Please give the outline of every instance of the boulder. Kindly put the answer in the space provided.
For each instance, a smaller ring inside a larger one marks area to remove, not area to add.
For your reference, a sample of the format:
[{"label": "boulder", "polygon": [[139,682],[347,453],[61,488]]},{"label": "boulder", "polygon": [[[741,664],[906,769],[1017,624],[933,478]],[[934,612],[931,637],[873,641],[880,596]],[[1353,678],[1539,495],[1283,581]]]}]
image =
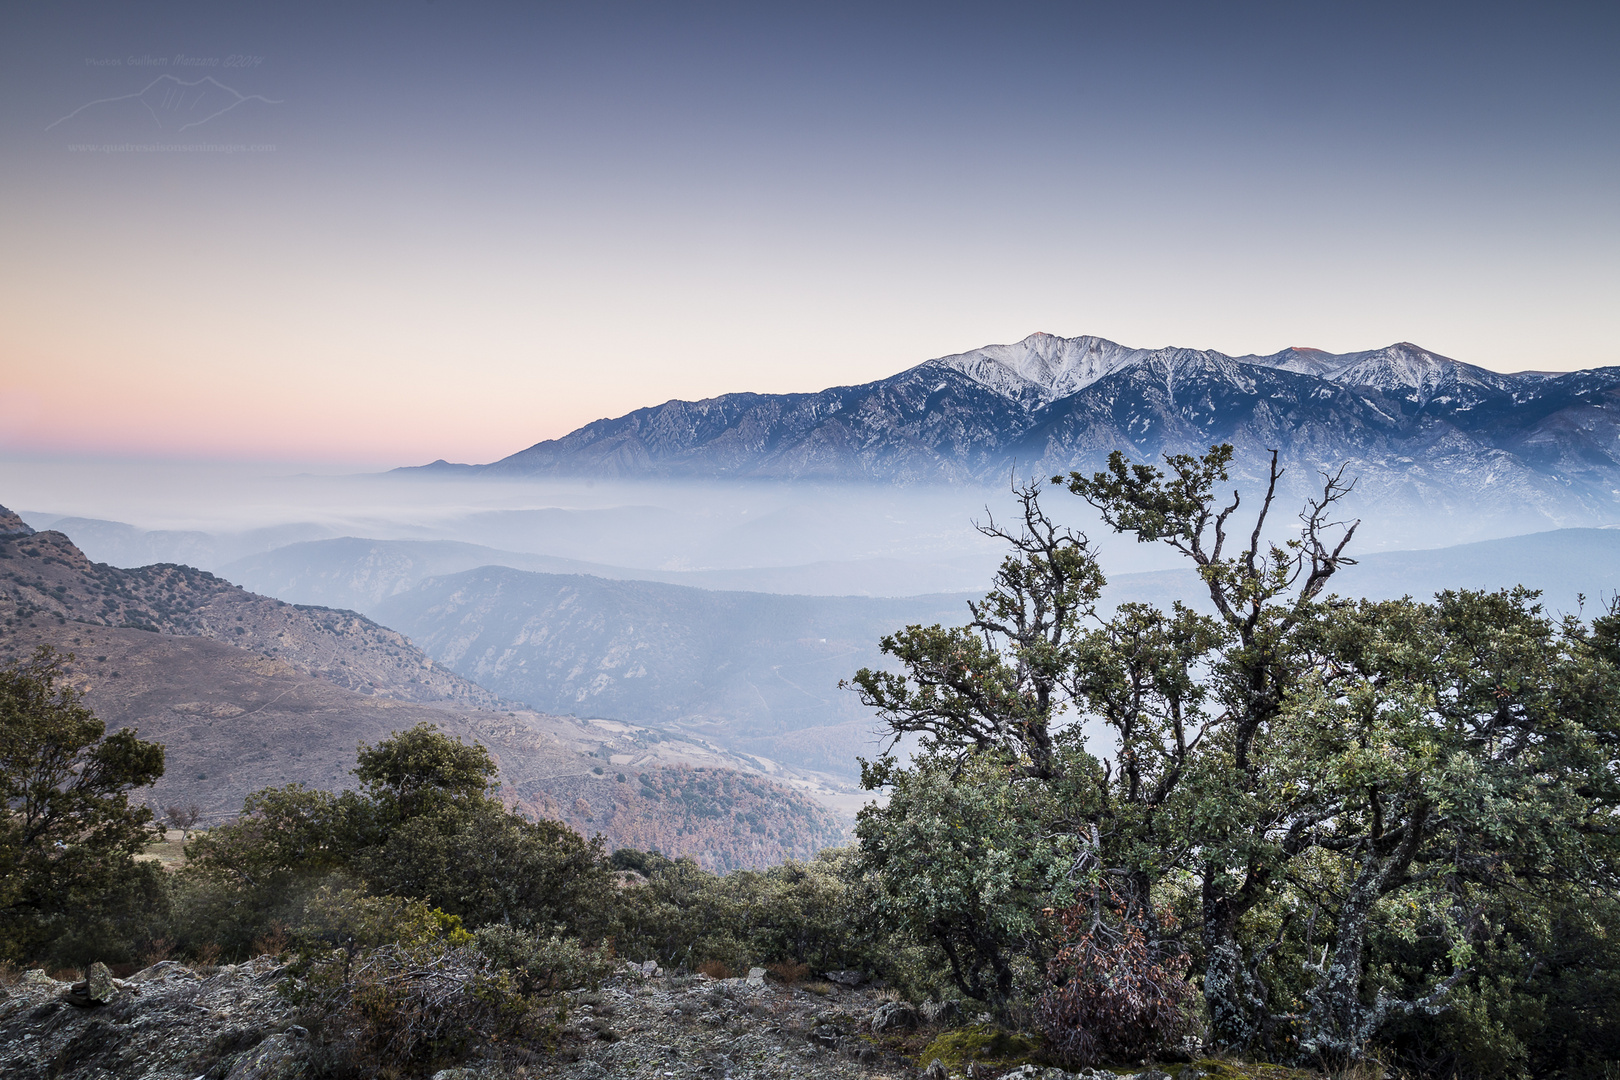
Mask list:
[{"label": "boulder", "polygon": [[746,981],[747,986],[756,988],[764,986],[766,974],[766,969],[759,967],[750,967]]},{"label": "boulder", "polygon": [[934,1058],[922,1074],[923,1080],[948,1080],[948,1072],[940,1058]]},{"label": "boulder", "polygon": [[929,1023],[949,1027],[961,1022],[963,1015],[959,1002],[953,1000],[924,1002],[919,1010],[923,1019]]},{"label": "boulder", "polygon": [[836,984],[851,988],[858,987],[866,981],[866,976],[861,972],[849,970],[828,971],[824,974],[827,980]]},{"label": "boulder", "polygon": [[902,1001],[891,1001],[884,1004],[876,1010],[870,1022],[873,1033],[914,1029],[918,1023],[917,1010],[909,1003]]},{"label": "boulder", "polygon": [[71,986],[64,996],[69,1003],[81,1007],[90,1007],[108,1004],[118,995],[119,990],[115,983],[110,971],[104,963],[98,961],[91,964],[88,970],[86,979]]},{"label": "boulder", "polygon": [[307,1071],[306,1041],[289,1031],[268,1036],[251,1050],[239,1057],[227,1075],[225,1080],[298,1080]]}]

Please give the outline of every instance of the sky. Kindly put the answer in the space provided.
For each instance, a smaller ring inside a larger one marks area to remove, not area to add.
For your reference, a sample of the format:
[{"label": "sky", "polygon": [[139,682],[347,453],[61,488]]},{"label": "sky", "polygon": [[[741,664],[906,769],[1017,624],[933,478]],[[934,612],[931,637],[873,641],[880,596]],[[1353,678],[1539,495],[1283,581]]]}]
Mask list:
[{"label": "sky", "polygon": [[0,455],[311,463],[326,468],[492,460],[597,419],[668,400],[738,391],[805,391],[881,378],[926,359],[1041,332],[1246,353],[1300,345],[1345,352],[1404,340],[1499,371],[1620,365],[1620,6],[1612,4],[1230,3],[765,4],[456,2],[168,3],[7,3],[0,18]]}]

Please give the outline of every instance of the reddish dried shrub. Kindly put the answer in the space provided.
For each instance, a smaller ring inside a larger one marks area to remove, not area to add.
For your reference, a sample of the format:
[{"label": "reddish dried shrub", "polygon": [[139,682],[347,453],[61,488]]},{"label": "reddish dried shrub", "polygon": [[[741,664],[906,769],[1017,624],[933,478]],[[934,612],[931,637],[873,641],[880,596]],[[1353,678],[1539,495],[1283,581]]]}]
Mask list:
[{"label": "reddish dried shrub", "polygon": [[766,965],[766,969],[778,982],[788,985],[796,985],[804,981],[810,974],[810,966],[805,963],[782,961]]},{"label": "reddish dried shrub", "polygon": [[733,971],[721,960],[708,960],[698,965],[697,969],[698,973],[717,979],[723,979],[733,977]]},{"label": "reddish dried shrub", "polygon": [[1048,988],[1036,1003],[1036,1021],[1046,1037],[1049,1050],[1066,1068],[1081,1068],[1105,1061],[1137,1059],[1189,1032],[1195,988],[1152,949],[1139,926],[1096,921],[1090,908],[1078,905],[1060,915],[1065,928],[1065,943],[1048,967]]}]

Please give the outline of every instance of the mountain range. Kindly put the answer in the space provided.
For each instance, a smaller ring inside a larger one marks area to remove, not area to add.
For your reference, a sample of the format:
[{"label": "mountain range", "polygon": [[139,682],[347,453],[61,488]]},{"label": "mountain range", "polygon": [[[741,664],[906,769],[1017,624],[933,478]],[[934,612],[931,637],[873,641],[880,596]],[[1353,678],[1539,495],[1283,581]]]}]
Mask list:
[{"label": "mountain range", "polygon": [[1359,484],[1358,511],[1364,514],[1452,513],[1501,517],[1514,529],[1606,524],[1620,517],[1620,368],[1505,374],[1470,365],[1405,342],[1375,350],[1338,354],[1303,347],[1244,357],[1188,348],[1135,349],[1096,337],[1065,338],[1039,332],[1018,342],[932,359],[883,380],[809,393],[735,393],[697,401],[675,400],[596,422],[486,465],[457,467],[441,461],[421,468],[486,475],[857,480],[906,483],[1003,481],[1013,473],[1036,476],[1100,467],[1115,449],[1138,461],[1230,441],[1238,450],[1238,479],[1258,477],[1271,448],[1293,472],[1283,489],[1294,496],[1315,485],[1318,471],[1348,463]]}]

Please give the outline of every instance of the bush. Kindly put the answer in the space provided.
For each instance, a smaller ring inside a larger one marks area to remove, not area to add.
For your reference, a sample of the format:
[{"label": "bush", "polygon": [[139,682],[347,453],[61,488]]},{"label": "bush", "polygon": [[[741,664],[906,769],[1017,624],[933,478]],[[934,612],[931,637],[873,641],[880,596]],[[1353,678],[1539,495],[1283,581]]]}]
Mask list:
[{"label": "bush", "polygon": [[870,971],[888,971],[895,951],[872,930],[849,850],[828,850],[808,862],[791,861],[764,871],[735,871],[722,877],[704,870],[688,859],[672,860],[657,854],[621,849],[612,855],[611,865],[643,875],[646,881],[619,890],[610,931],[617,952],[631,960],[657,959],[663,966],[698,971],[740,971],[773,964],[805,965],[815,971],[855,967]]},{"label": "bush", "polygon": [[578,940],[552,935],[543,937],[532,932],[500,924],[480,928],[474,936],[478,950],[512,976],[522,994],[537,997],[548,997],[563,991],[581,988],[594,989],[612,972],[613,960],[606,950],[585,949]]},{"label": "bush", "polygon": [[305,965],[299,1001],[303,1021],[321,1040],[329,1071],[361,1076],[392,1076],[403,1070],[426,1070],[460,1061],[473,1051],[519,1032],[530,1006],[511,979],[476,949],[439,940],[424,943],[386,945],[345,956],[341,950]]},{"label": "bush", "polygon": [[371,896],[355,889],[337,889],[327,886],[321,888],[306,906],[303,920],[293,934],[302,956],[316,956],[336,950],[350,952],[394,944],[418,946],[442,941],[457,946],[469,944],[474,938],[463,928],[460,918],[420,901],[392,896]]},{"label": "bush", "polygon": [[293,932],[299,954],[294,994],[304,1023],[321,1038],[328,1071],[357,1076],[382,1075],[456,1062],[474,1049],[519,1031],[530,1006],[517,981],[471,945],[473,938],[456,917],[417,900],[363,895],[352,889],[322,888],[307,907],[304,922]]},{"label": "bush", "polygon": [[1047,967],[1051,985],[1036,1002],[1036,1019],[1052,1056],[1068,1068],[1080,1068],[1106,1061],[1136,1060],[1190,1032],[1192,1011],[1197,989],[1158,958],[1139,927],[1129,924],[1110,926],[1094,919],[1091,911],[1079,905],[1062,915],[1067,941]]},{"label": "bush", "polygon": [[420,897],[462,917],[469,926],[504,923],[545,930],[560,925],[573,935],[598,936],[603,930],[603,915],[610,902],[611,881],[599,840],[587,841],[558,821],[531,822],[490,801],[438,806],[392,825],[384,841],[361,849],[350,864],[374,891]]}]

